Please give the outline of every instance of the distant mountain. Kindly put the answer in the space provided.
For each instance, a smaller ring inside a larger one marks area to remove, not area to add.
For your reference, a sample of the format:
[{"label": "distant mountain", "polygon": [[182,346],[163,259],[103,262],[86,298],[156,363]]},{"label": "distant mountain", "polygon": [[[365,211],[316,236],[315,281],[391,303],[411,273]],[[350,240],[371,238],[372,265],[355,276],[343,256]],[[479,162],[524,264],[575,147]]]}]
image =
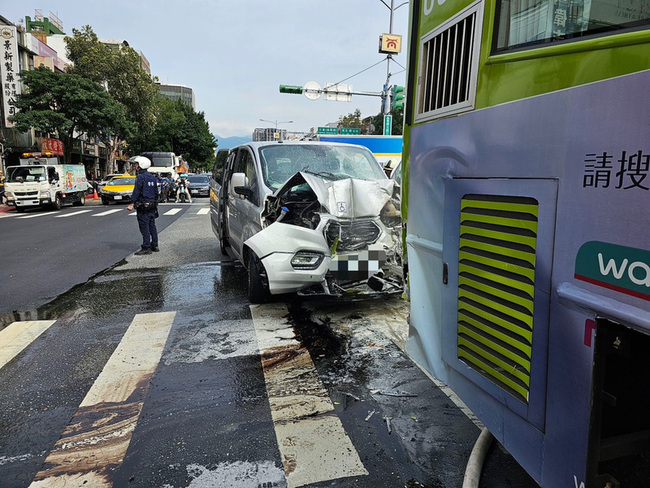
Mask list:
[{"label": "distant mountain", "polygon": [[215,138],[218,145],[216,150],[226,149],[230,149],[244,143],[251,142],[253,138],[249,136],[221,137],[217,135]]}]

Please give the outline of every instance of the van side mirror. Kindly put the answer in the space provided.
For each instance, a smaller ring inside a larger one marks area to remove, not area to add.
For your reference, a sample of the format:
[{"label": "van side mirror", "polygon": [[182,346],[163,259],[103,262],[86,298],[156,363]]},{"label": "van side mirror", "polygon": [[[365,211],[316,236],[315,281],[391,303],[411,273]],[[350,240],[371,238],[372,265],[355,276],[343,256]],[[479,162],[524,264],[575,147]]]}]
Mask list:
[{"label": "van side mirror", "polygon": [[254,193],[251,187],[249,186],[235,186],[237,187],[233,187],[234,192],[239,195],[249,199],[253,199]]},{"label": "van side mirror", "polygon": [[237,187],[247,186],[246,185],[247,183],[245,174],[243,173],[233,173],[231,177],[230,184],[230,185],[233,189]]}]

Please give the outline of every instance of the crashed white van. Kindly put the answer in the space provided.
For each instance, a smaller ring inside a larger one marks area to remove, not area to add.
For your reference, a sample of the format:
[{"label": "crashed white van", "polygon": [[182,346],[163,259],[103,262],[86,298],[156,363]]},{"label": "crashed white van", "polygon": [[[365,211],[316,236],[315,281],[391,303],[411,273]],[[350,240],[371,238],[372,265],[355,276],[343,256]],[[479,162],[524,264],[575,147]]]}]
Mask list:
[{"label": "crashed white van", "polygon": [[249,298],[253,303],[264,302],[270,294],[295,293],[302,295],[385,294],[401,292],[403,287],[401,256],[401,223],[398,184],[387,177],[379,164],[367,148],[355,145],[317,142],[282,142],[256,142],[242,145],[231,150],[226,161],[220,188],[211,194],[211,220],[213,230],[220,240],[222,252],[242,262],[247,270]]}]

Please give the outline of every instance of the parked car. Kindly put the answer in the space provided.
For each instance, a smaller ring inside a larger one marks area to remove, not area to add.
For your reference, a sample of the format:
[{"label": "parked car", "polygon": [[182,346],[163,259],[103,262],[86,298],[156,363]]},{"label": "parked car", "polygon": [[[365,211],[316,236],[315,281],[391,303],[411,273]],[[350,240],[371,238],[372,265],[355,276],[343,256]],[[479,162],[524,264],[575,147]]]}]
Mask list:
[{"label": "parked car", "polygon": [[296,292],[301,295],[326,295],[400,293],[403,289],[401,259],[401,221],[399,205],[399,184],[388,178],[370,151],[362,146],[320,142],[282,142],[250,142],[231,150],[225,165],[218,198],[211,198],[211,219],[213,231],[220,241],[221,250],[241,262],[247,270],[249,299],[254,303],[264,302],[270,295]]},{"label": "parked car", "polygon": [[124,176],[121,174],[109,174],[104,178],[100,180],[97,181],[97,189],[98,193],[113,177],[120,176]]},{"label": "parked car", "polygon": [[131,197],[135,184],[135,176],[127,175],[118,175],[111,178],[103,187],[100,194],[103,205],[107,205],[111,202],[121,203],[122,202],[130,202]]},{"label": "parked car", "polygon": [[209,175],[205,174],[200,174],[198,175],[188,175],[187,179],[190,183],[190,194],[192,197],[197,196],[203,196],[208,197],[210,193],[210,186]]}]

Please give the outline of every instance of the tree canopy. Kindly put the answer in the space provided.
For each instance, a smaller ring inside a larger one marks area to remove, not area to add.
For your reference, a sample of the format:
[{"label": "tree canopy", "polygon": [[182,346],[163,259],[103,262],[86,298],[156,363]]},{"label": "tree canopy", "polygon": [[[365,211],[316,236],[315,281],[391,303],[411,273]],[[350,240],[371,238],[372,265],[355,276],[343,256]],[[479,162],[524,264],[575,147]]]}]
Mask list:
[{"label": "tree canopy", "polygon": [[57,134],[64,144],[66,161],[71,161],[73,137],[75,133],[85,133],[92,137],[103,137],[114,132],[116,124],[124,118],[124,110],[100,85],[86,78],[73,74],[57,74],[42,66],[34,70],[21,72],[21,80],[26,89],[17,98],[14,105],[19,111],[9,119],[15,123],[14,130],[24,132],[33,128],[45,134]]},{"label": "tree canopy", "polygon": [[206,170],[214,164],[215,155],[214,151],[216,146],[213,135],[210,131],[203,112],[196,113],[191,106],[180,100],[172,101],[160,96],[156,101],[156,122],[152,131],[146,134],[144,138],[133,141],[132,149],[139,151],[171,151],[182,156],[195,167]]}]

